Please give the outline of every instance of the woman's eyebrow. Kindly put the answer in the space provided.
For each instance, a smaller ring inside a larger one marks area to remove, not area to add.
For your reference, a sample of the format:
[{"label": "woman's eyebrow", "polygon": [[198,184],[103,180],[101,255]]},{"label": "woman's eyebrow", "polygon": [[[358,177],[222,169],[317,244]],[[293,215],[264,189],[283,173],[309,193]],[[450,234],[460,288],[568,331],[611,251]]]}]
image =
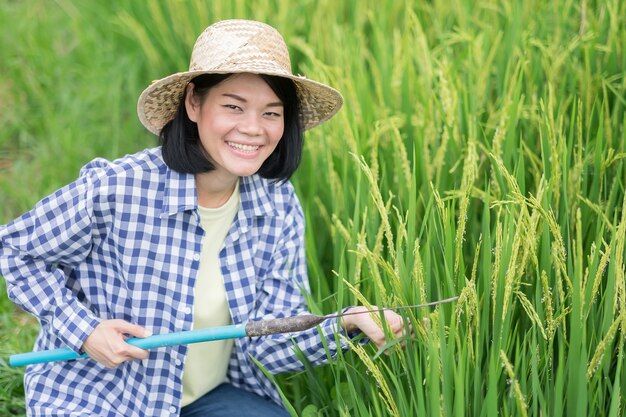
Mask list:
[{"label": "woman's eyebrow", "polygon": [[[248,102],[245,98],[233,93],[225,93],[221,96],[229,97],[243,103],[247,103]],[[283,107],[283,103],[280,101],[276,101],[278,102],[272,102],[267,104],[266,107]]]}]

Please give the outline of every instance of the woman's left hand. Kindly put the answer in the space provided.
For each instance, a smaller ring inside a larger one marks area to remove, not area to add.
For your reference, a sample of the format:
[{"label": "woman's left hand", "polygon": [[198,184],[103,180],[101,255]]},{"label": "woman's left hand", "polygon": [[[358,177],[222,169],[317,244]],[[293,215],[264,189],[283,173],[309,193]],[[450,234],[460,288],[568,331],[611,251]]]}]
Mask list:
[{"label": "woman's left hand", "polygon": [[[372,311],[370,315],[365,313],[369,311],[366,307],[360,306],[358,307],[353,307],[345,311],[344,314],[349,313],[358,313],[363,312],[363,314],[358,314],[348,315],[340,318],[340,326],[347,332],[352,332],[356,330],[362,331],[379,349],[392,340],[386,340],[385,335],[385,331],[377,324],[372,315],[379,315],[377,311]],[[403,317],[392,311],[386,310],[382,313],[387,322],[388,327],[391,332],[397,338],[404,336],[406,333]],[[373,310],[378,307],[372,306]]]}]

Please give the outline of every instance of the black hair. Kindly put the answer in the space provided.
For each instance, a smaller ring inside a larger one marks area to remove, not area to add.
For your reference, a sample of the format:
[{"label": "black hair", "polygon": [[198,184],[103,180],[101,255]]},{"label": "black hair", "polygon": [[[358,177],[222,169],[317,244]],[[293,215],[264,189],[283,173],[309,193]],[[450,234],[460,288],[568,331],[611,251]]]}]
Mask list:
[{"label": "black hair", "polygon": [[[284,133],[276,148],[264,162],[257,173],[261,176],[269,179],[288,180],[300,164],[303,146],[303,130],[300,119],[300,106],[295,85],[292,80],[278,76],[260,75],[282,102],[284,111]],[[200,141],[197,124],[189,119],[186,111],[185,102],[186,92],[183,91],[175,117],[164,126],[160,133],[160,139],[164,161],[172,169],[179,172],[195,174],[212,171],[214,167]],[[203,74],[190,81],[194,84],[193,94],[202,102],[210,89],[233,75],[231,74]]]}]

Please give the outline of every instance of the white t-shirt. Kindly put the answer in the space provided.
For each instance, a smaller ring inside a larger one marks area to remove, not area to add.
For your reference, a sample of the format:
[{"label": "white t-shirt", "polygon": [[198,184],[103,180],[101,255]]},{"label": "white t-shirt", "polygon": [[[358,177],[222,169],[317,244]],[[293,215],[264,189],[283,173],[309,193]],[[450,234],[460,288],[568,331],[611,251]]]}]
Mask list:
[{"label": "white t-shirt", "polygon": [[[231,325],[232,321],[226,298],[222,274],[220,269],[219,254],[227,234],[232,224],[239,205],[239,187],[238,182],[235,190],[227,202],[219,208],[211,208],[197,207],[205,234],[203,241],[199,270],[195,286],[194,316],[193,329]],[[188,405],[227,380],[227,369],[233,346],[233,339],[228,339],[201,343],[190,344],[184,368],[182,406]]]}]

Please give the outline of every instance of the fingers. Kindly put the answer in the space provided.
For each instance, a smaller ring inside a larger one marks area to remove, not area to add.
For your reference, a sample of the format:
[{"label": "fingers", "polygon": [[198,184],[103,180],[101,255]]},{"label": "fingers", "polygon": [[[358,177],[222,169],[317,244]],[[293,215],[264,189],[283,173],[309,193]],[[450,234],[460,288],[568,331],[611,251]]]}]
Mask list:
[{"label": "fingers", "polygon": [[[386,322],[385,329],[378,325],[378,313],[353,315],[342,318],[341,326],[348,331],[359,329],[380,349],[395,339],[404,337],[413,334],[413,328],[411,324],[406,325],[403,317],[396,313],[390,310],[384,310],[383,315]],[[345,312],[349,313],[365,311],[369,311],[364,307],[354,307]],[[399,343],[399,346],[404,346],[404,341]],[[390,354],[390,351],[386,351],[385,354]],[[371,307],[376,310],[376,305]]]},{"label": "fingers", "polygon": [[389,341],[384,329],[376,325],[376,330],[373,335],[374,337],[370,337],[377,347],[380,348],[390,342],[394,339],[404,337],[406,334],[406,329],[403,317],[392,311],[385,311],[384,314],[388,331],[387,335],[392,337]]},{"label": "fingers", "polygon": [[107,367],[111,368],[116,367],[126,361],[138,359],[147,359],[149,352],[131,345],[125,341],[127,334],[136,337],[146,337],[150,335],[150,332],[140,326],[132,324],[123,320],[106,320],[101,322],[85,341],[82,348],[90,357]]},{"label": "fingers", "polygon": [[146,329],[141,326],[133,324],[123,320],[119,320],[109,320],[115,328],[122,333],[128,334],[135,337],[143,338],[148,337],[152,335],[150,331]]}]

